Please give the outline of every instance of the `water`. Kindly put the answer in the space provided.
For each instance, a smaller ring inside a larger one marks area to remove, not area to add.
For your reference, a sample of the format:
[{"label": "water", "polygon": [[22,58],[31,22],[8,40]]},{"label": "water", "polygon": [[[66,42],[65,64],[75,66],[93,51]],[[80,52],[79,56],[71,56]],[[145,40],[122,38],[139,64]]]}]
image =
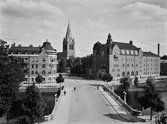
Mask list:
[{"label": "water", "polygon": [[[127,95],[127,104],[131,106],[132,108],[136,109],[141,110],[141,107],[139,103],[138,102],[138,98],[142,96],[143,96],[143,92],[139,91],[141,92],[138,91],[134,91],[136,92],[128,92]],[[163,92],[158,92],[161,97],[162,101],[164,101],[165,105],[165,109],[167,113],[167,92],[161,91]],[[124,95],[122,91],[114,91],[116,94],[120,96],[123,101],[124,99],[124,97],[123,99]]]}]

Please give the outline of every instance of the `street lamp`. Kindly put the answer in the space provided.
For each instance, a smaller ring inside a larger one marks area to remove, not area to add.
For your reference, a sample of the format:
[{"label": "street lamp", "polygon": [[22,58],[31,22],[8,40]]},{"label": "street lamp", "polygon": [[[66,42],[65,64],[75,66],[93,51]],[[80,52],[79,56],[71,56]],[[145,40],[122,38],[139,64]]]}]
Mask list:
[{"label": "street lamp", "polygon": [[126,91],[122,92],[124,93],[124,101],[126,104],[126,96],[127,92]]}]

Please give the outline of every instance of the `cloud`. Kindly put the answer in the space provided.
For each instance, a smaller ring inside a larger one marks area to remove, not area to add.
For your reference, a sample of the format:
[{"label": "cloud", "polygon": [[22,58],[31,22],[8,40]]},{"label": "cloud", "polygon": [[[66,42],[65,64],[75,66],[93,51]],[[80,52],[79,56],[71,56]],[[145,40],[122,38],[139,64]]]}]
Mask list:
[{"label": "cloud", "polygon": [[38,16],[53,15],[57,15],[61,16],[65,13],[62,10],[57,7],[44,2],[38,2],[40,3],[29,1],[13,0],[3,0],[5,1],[1,1],[1,13],[5,15],[11,16],[22,17],[31,17]]},{"label": "cloud", "polygon": [[101,22],[94,21],[88,18],[87,20],[88,24],[92,27],[97,27],[105,29],[106,27],[106,25],[101,23]]},{"label": "cloud", "polygon": [[133,4],[129,4],[123,7],[122,9],[126,11],[129,11],[129,15],[131,19],[142,20],[149,20],[156,19],[163,20],[167,20],[167,9],[163,8],[162,8],[159,6],[151,4],[144,3],[140,2],[137,2]]}]

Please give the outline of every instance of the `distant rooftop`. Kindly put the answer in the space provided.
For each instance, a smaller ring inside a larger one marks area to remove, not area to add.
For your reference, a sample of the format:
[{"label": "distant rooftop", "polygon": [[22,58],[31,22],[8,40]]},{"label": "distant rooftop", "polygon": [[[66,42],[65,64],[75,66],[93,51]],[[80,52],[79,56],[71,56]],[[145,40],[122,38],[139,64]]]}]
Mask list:
[{"label": "distant rooftop", "polygon": [[143,52],[143,56],[154,57],[161,57],[159,56],[158,55],[153,53],[149,51],[150,52]]}]

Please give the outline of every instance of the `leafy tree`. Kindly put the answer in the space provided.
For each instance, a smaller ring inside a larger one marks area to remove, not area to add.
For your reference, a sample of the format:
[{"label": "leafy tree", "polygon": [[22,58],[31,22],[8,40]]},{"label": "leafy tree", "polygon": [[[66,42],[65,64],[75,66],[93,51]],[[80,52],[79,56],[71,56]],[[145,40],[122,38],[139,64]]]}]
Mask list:
[{"label": "leafy tree", "polygon": [[40,84],[43,80],[43,77],[42,76],[38,74],[38,75],[35,79],[36,82],[39,83],[39,85],[40,87]]},{"label": "leafy tree", "polygon": [[155,90],[154,81],[154,79],[150,77],[146,80],[147,87],[144,89],[144,96],[141,96],[138,100],[138,101],[144,109],[150,108],[150,120],[152,120],[152,113],[153,111],[158,112],[163,111],[165,109],[164,104],[164,103],[161,99],[161,98]]},{"label": "leafy tree", "polygon": [[108,82],[112,81],[113,80],[113,76],[112,78],[111,74],[106,73],[103,77],[103,81],[107,82],[107,84],[108,86]]},{"label": "leafy tree", "polygon": [[38,123],[44,120],[44,112],[45,104],[40,92],[38,88],[35,84],[34,82],[33,85],[27,87],[25,92],[26,94],[26,96],[24,100],[25,112],[22,117],[18,118],[21,119],[18,121],[25,121],[26,119],[27,123],[29,123],[30,120],[32,122],[30,123],[35,123],[39,122]]},{"label": "leafy tree", "polygon": [[72,58],[68,58],[70,59],[67,59],[67,67],[71,69],[69,70],[71,70],[73,66],[73,62]]},{"label": "leafy tree", "polygon": [[161,124],[166,124],[167,122],[167,115],[164,114],[166,113],[162,113],[160,117],[160,120]]},{"label": "leafy tree", "polygon": [[19,85],[24,79],[24,73],[22,69],[20,64],[20,60],[16,58],[5,56],[0,56],[0,116],[4,115],[5,113],[9,114],[8,113],[11,107],[13,102],[17,101],[17,100],[19,97]]},{"label": "leafy tree", "polygon": [[63,78],[62,74],[58,74],[60,75],[56,78],[56,82],[59,83],[60,83],[64,82],[64,78]]},{"label": "leafy tree", "polygon": [[59,69],[58,67],[58,72],[62,72],[61,73],[66,71],[67,64],[65,59],[61,59],[59,62],[59,67],[58,65]]},{"label": "leafy tree", "polygon": [[126,76],[122,78],[121,77],[120,82],[126,91],[128,91],[129,87],[130,89],[131,84],[131,80],[129,76]]},{"label": "leafy tree", "polygon": [[138,77],[136,76],[135,75],[134,84],[137,88],[138,86]]},{"label": "leafy tree", "polygon": [[1,39],[0,40],[0,56],[6,56],[8,54],[9,46],[8,44],[7,46],[7,42]]}]

